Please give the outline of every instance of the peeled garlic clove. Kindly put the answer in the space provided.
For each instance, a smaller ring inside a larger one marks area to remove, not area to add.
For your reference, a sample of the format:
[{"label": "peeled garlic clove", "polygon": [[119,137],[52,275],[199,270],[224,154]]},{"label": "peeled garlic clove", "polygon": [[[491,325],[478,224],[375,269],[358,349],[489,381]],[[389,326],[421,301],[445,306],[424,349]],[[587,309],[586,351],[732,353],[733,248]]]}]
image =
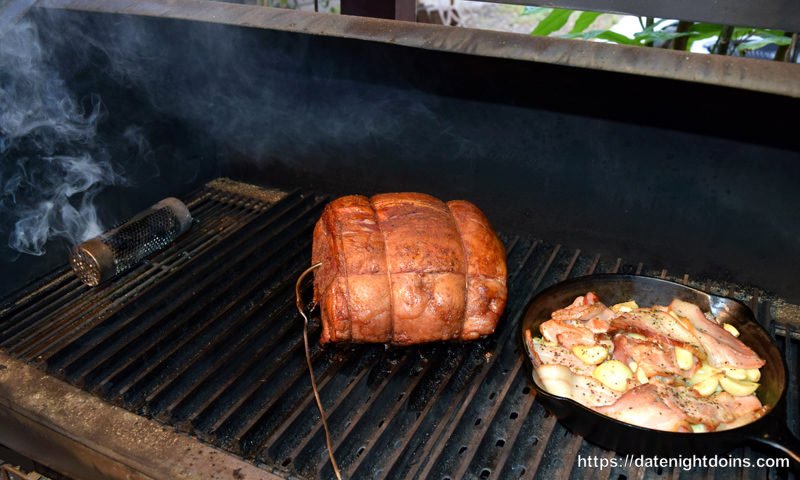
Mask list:
[{"label": "peeled garlic clove", "polygon": [[630,301],[616,304],[610,307],[611,310],[617,313],[627,313],[639,308],[638,304],[632,300]]},{"label": "peeled garlic clove", "polygon": [[707,397],[711,395],[717,391],[717,388],[720,384],[721,379],[727,378],[720,374],[715,374],[696,384],[691,388],[694,390],[702,397]]},{"label": "peeled garlic clove", "polygon": [[724,368],[722,369],[726,376],[732,379],[739,380],[748,380],[747,375],[747,370],[738,368]]},{"label": "peeled garlic clove", "polygon": [[675,347],[674,350],[675,352],[676,362],[679,368],[683,370],[690,370],[694,363],[693,356],[691,352],[683,348],[679,347]]},{"label": "peeled garlic clove", "polygon": [[738,330],[733,325],[726,323],[723,324],[723,329],[724,329],[729,332],[729,333],[735,337],[738,337],[740,334]]},{"label": "peeled garlic clove", "polygon": [[560,365],[542,365],[536,368],[536,373],[544,389],[551,394],[567,398],[572,398],[573,380],[573,374],[567,367]]},{"label": "peeled garlic clove", "polygon": [[706,424],[699,423],[701,424],[692,424],[690,425],[692,429],[693,433],[705,433],[709,431],[705,425]]},{"label": "peeled garlic clove", "polygon": [[744,380],[737,380],[727,377],[722,377],[719,381],[721,387],[727,392],[735,396],[746,396],[754,393],[760,384]]},{"label": "peeled garlic clove", "polygon": [[761,376],[760,370],[758,368],[754,368],[752,369],[748,369],[746,370],[747,374],[746,376],[747,376],[746,380],[753,382],[757,382],[760,380]]},{"label": "peeled garlic clove", "polygon": [[687,380],[687,385],[694,385],[699,383],[712,376],[719,374],[720,370],[710,366],[706,363],[703,363],[700,368],[696,371],[694,375]]},{"label": "peeled garlic clove", "polygon": [[627,386],[627,381],[633,377],[632,371],[623,363],[617,360],[609,360],[602,363],[595,368],[592,376],[609,388],[616,391],[625,391]]},{"label": "peeled garlic clove", "polygon": [[572,348],[573,354],[586,364],[595,365],[602,363],[608,356],[608,349],[602,346],[596,345],[592,346],[582,345],[577,345]]},{"label": "peeled garlic clove", "polygon": [[636,372],[636,377],[640,384],[645,384],[649,383],[649,379],[646,374],[645,375],[644,369],[637,369]]}]

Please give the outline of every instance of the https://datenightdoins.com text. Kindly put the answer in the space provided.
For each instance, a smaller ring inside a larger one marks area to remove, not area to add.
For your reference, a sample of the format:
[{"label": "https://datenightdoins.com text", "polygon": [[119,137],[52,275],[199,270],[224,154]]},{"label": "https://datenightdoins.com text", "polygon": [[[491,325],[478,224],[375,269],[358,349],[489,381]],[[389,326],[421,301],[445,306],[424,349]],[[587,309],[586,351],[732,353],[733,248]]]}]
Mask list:
[{"label": "https://datenightdoins.com text", "polygon": [[706,468],[788,468],[791,461],[787,458],[754,458],[713,455],[700,455],[684,456],[680,455],[673,457],[636,455],[628,454],[623,457],[585,456],[579,455],[577,459],[577,467],[582,468],[678,468],[684,471]]}]

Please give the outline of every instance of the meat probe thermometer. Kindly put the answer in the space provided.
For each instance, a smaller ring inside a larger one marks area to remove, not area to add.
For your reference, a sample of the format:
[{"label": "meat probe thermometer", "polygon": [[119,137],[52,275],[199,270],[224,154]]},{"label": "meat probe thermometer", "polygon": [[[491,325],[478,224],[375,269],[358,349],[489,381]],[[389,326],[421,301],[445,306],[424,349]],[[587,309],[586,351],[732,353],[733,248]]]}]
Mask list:
[{"label": "meat probe thermometer", "polygon": [[[308,368],[313,392],[320,414],[324,430],[327,449],[332,466],[337,479],[342,480],[342,476],[334,456],[329,429],[325,413],[318,390],[314,375],[311,361],[308,337],[308,325],[309,321],[303,307],[303,302],[301,296],[300,287],[302,282],[306,276],[317,269],[322,266],[322,261],[314,264],[301,273],[296,283],[296,306],[304,321],[303,335],[306,361]],[[313,311],[316,305],[313,300],[309,305],[309,312]]]}]

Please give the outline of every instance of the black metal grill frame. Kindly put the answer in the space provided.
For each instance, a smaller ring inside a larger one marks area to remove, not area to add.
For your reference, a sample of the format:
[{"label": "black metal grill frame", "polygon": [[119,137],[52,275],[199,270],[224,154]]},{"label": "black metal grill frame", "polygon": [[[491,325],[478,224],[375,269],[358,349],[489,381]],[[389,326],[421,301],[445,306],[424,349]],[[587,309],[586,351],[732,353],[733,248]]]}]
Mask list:
[{"label": "black metal grill frame", "polygon": [[[302,324],[294,308],[293,283],[309,262],[312,227],[329,197],[313,193],[292,192],[276,202],[206,186],[186,202],[199,223],[176,243],[125,275],[95,289],[84,286],[65,268],[10,298],[0,309],[0,347],[10,354],[124,408],[155,419],[287,476],[332,477],[316,406],[312,401],[302,347]],[[470,343],[446,343],[390,349],[377,345],[318,347],[319,321],[312,322],[312,359],[331,427],[336,457],[348,478],[634,478],[687,474],[680,471],[627,468],[599,470],[577,468],[576,455],[615,456],[568,432],[534,400],[518,338],[518,323],[527,303],[538,290],[564,279],[599,272],[637,273],[668,278],[668,271],[593,255],[523,236],[501,235],[508,251],[509,303],[497,332],[488,338]],[[790,371],[787,400],[789,425],[797,435],[800,332],[772,320],[770,301],[754,293],[712,282],[693,282],[686,276],[677,280],[747,301],[784,351]],[[692,473],[711,477],[754,476],[756,470],[721,469]],[[742,447],[730,455],[755,457],[763,454]]]}]

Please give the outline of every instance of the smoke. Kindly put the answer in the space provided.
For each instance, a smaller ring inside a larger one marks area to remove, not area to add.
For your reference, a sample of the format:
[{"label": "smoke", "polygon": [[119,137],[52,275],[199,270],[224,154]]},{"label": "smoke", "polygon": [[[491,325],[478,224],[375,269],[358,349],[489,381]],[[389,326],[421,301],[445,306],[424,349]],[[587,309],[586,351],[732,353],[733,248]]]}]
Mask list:
[{"label": "smoke", "polygon": [[[27,22],[20,22],[0,43],[0,233],[15,251],[41,255],[55,236],[76,243],[104,229],[94,201],[107,186],[146,183],[148,191],[173,190],[180,184],[193,184],[235,159],[244,158],[267,168],[287,162],[311,171],[326,170],[331,158],[340,158],[371,179],[370,162],[376,151],[391,151],[396,157],[409,159],[408,169],[398,161],[396,172],[386,173],[401,184],[432,181],[418,176],[414,166],[445,153],[457,173],[475,170],[474,161],[465,161],[482,147],[441,119],[447,105],[434,95],[417,92],[411,78],[387,83],[366,81],[361,66],[333,62],[325,51],[290,36],[281,36],[267,49],[257,31],[200,23],[168,28],[149,19],[121,16],[96,17],[44,9]],[[448,181],[470,188],[466,174],[453,173]],[[298,69],[298,58],[308,58],[314,72]],[[105,104],[97,95],[74,96],[72,91],[102,91]],[[132,204],[120,201],[103,209],[104,216],[119,203],[121,213]],[[125,179],[120,173],[121,165],[125,165]]]},{"label": "smoke", "polygon": [[74,244],[97,235],[104,230],[94,203],[95,197],[105,186],[122,184],[126,181],[115,169],[103,147],[96,140],[97,124],[105,115],[100,97],[93,95],[79,99],[73,97],[60,77],[51,57],[41,46],[35,25],[27,21],[20,21],[0,40],[0,202],[1,232],[13,225],[8,235],[8,244],[13,250],[32,255],[43,255],[49,239],[60,237]]}]

